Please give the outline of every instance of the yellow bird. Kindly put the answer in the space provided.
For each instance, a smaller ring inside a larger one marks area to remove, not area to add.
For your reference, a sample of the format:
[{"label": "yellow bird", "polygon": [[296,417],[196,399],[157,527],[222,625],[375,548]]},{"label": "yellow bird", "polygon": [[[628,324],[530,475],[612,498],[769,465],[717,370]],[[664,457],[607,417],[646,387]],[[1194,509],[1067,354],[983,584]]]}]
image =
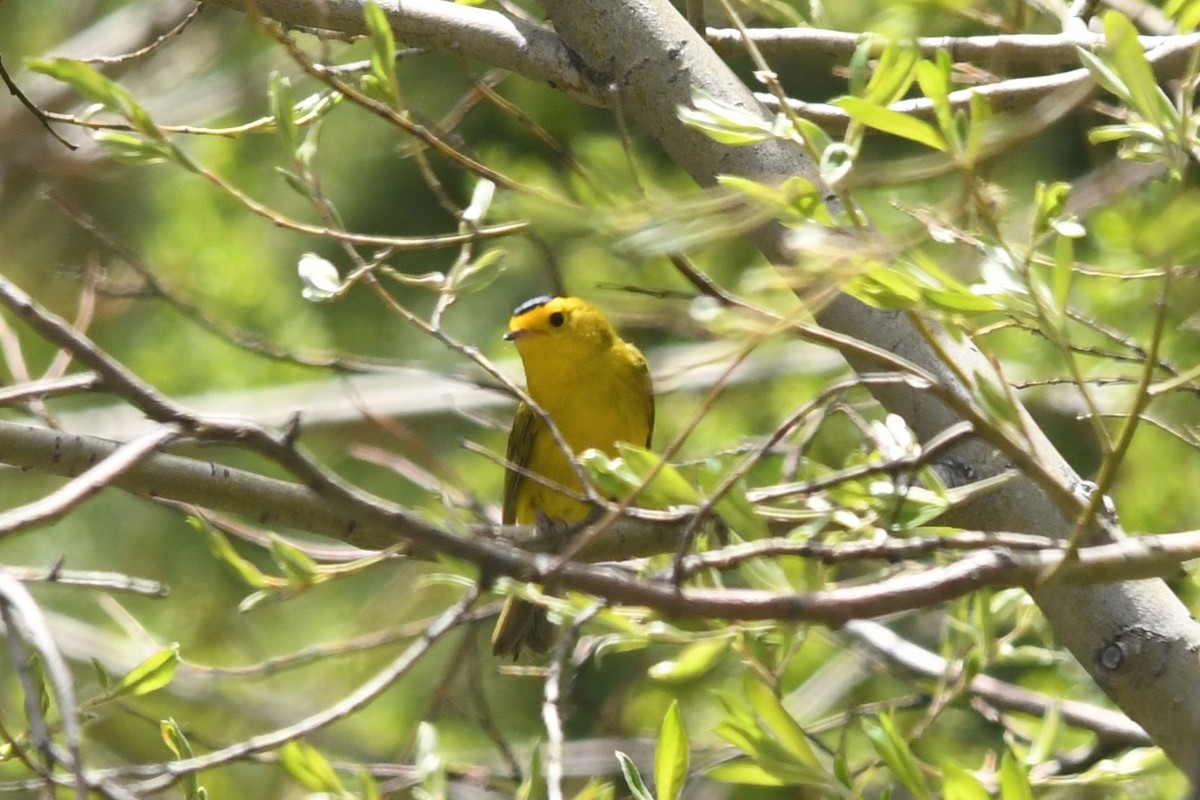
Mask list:
[{"label": "yellow bird", "polygon": [[[580,298],[538,296],[516,307],[504,338],[515,343],[524,365],[528,395],[550,416],[574,454],[594,447],[614,457],[618,441],[649,447],[654,423],[654,397],[647,363],[637,348],[621,339],[603,313]],[[571,464],[547,426],[529,406],[522,402],[518,407],[507,445],[507,461],[532,474],[540,475],[551,485],[579,494],[582,487]],[[586,518],[591,506],[571,496],[510,469],[505,478],[502,516],[504,524],[533,524],[541,516],[555,521],[576,522]],[[493,655],[518,657],[523,646],[541,654],[549,650],[554,631],[541,608],[515,598],[508,598],[492,636]]]}]

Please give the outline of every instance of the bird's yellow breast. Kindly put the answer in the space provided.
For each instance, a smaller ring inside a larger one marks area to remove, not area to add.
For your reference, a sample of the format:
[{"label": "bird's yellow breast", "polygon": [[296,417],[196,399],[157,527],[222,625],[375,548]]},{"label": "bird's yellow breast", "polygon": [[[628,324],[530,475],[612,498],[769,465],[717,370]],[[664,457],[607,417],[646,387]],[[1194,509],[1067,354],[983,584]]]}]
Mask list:
[{"label": "bird's yellow breast", "polygon": [[[617,352],[584,371],[572,370],[565,380],[553,380],[542,384],[531,382],[530,393],[533,400],[551,416],[572,451],[577,454],[593,448],[615,457],[618,442],[648,445],[651,432],[651,402],[644,361],[635,349],[618,341],[619,347],[633,353]],[[566,494],[527,478],[520,482],[516,498],[515,521],[527,524],[535,521],[539,511],[547,517],[569,521],[581,520],[588,514],[589,506]],[[538,420],[526,469],[577,494],[580,490],[580,483],[568,460],[549,429]]]},{"label": "bird's yellow breast", "polygon": [[[506,337],[517,345],[526,373],[527,391],[534,402],[552,418],[573,454],[593,448],[615,456],[619,441],[649,447],[654,418],[654,399],[647,365],[639,350],[619,338],[602,311],[576,297],[539,297],[522,304],[513,314]],[[580,493],[580,483],[564,451],[539,416],[523,403],[519,408],[509,440],[507,459],[522,469],[510,471],[506,476],[503,521],[527,524],[535,522],[538,515],[574,522],[587,516],[589,505],[570,495]]]}]

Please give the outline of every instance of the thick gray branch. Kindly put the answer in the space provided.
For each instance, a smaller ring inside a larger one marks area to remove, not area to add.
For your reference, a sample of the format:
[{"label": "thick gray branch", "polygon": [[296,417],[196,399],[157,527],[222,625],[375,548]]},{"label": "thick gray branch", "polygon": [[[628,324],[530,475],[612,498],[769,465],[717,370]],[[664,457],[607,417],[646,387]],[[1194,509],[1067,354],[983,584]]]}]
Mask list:
[{"label": "thick gray branch", "polygon": [[[496,11],[439,0],[379,0],[378,4],[385,13],[399,41],[415,47],[455,53],[490,66],[506,69],[564,92],[584,102],[599,104],[604,96],[604,87],[597,86],[581,74],[561,40],[553,31]],[[362,0],[256,0],[256,5],[265,16],[286,25],[356,35],[367,35]],[[242,10],[246,9],[246,0],[201,0],[207,4]]]}]

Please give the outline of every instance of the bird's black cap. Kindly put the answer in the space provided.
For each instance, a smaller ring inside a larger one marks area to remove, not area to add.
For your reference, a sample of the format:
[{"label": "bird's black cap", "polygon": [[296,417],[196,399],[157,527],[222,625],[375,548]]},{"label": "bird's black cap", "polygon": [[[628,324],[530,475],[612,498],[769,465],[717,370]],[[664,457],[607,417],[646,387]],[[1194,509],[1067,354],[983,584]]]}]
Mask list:
[{"label": "bird's black cap", "polygon": [[528,312],[544,305],[554,299],[556,296],[546,295],[537,296],[525,301],[516,307],[512,315],[515,317],[520,316]]}]

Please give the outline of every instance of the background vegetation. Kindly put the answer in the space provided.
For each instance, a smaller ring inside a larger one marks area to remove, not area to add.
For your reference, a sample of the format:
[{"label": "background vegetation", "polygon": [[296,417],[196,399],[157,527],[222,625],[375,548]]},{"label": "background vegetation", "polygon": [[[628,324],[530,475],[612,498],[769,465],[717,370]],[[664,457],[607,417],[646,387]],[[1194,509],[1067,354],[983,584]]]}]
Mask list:
[{"label": "background vegetation", "polygon": [[[602,306],[651,359],[658,389],[656,448],[672,466],[641,494],[640,506],[709,518],[688,552],[724,553],[730,564],[693,564],[687,586],[733,604],[740,589],[828,603],[792,614],[669,613],[616,583],[547,601],[572,630],[549,664],[498,665],[486,645],[502,591],[537,591],[503,577],[473,600],[483,558],[446,551],[370,558],[269,506],[237,517],[204,497],[108,488],[25,522],[0,515],[0,593],[8,648],[0,674],[0,789],[8,796],[185,794],[190,797],[451,796],[921,797],[1170,796],[1186,792],[1185,774],[1107,700],[1021,588],[1063,552],[1042,528],[983,533],[942,514],[993,487],[927,448],[871,398],[871,378],[805,332],[836,290],[975,342],[1014,388],[968,393],[988,434],[1021,443],[1020,401],[1079,475],[1099,481],[1129,534],[1176,534],[1163,561],[1130,550],[1102,578],[1163,576],[1189,607],[1197,589],[1184,569],[1197,521],[1197,247],[1194,11],[1187,2],[1128,10],[979,2],[686,4],[692,19],[751,89],[806,101],[770,125],[699,97],[689,122],[724,144],[804,140],[817,168],[779,191],[747,182],[702,190],[628,117],[475,57],[417,25],[408,36],[370,9],[349,38],[281,28],[254,12],[176,2],[0,2],[0,56],[10,78],[42,118],[13,97],[0,104],[0,273],[87,340],[32,326],[9,285],[0,339],[10,386],[94,372],[105,355],[188,410],[255,420],[277,438],[187,423],[169,452],[312,485],[281,452],[297,441],[325,471],[414,515],[465,540],[496,520],[511,396],[499,377],[520,371],[501,333],[515,304],[541,292],[577,293]],[[98,383],[29,388],[6,399],[5,419],[126,442],[164,429],[139,392],[102,371]],[[5,470],[0,495],[15,514],[66,483],[52,467]],[[772,266],[744,235],[772,219],[791,229],[792,260]],[[646,585],[667,585],[674,544],[616,559]],[[774,86],[733,28],[808,33],[795,42],[755,41],[779,80]],[[625,468],[597,467],[604,486],[637,487],[658,459],[631,453]],[[979,552],[1000,565],[947,589],[938,576]],[[1001,36],[961,55],[935,51],[924,37]],[[974,85],[1000,87],[988,99],[953,105],[947,92]],[[534,3],[494,4],[512,20],[541,20]],[[337,276],[298,273],[305,252],[326,260]],[[725,547],[757,540],[776,548],[755,559]],[[73,703],[54,674],[54,653],[69,663]],[[360,707],[339,704],[378,679],[380,692]],[[713,491],[735,469],[746,470],[717,503]],[[853,590],[879,591],[870,608],[849,603]],[[1079,85],[1056,86],[1054,78],[1084,67]],[[1016,33],[1046,34],[1042,43],[1005,44]],[[823,209],[820,180],[833,181],[837,196]],[[822,40],[832,30],[878,37]]]}]

